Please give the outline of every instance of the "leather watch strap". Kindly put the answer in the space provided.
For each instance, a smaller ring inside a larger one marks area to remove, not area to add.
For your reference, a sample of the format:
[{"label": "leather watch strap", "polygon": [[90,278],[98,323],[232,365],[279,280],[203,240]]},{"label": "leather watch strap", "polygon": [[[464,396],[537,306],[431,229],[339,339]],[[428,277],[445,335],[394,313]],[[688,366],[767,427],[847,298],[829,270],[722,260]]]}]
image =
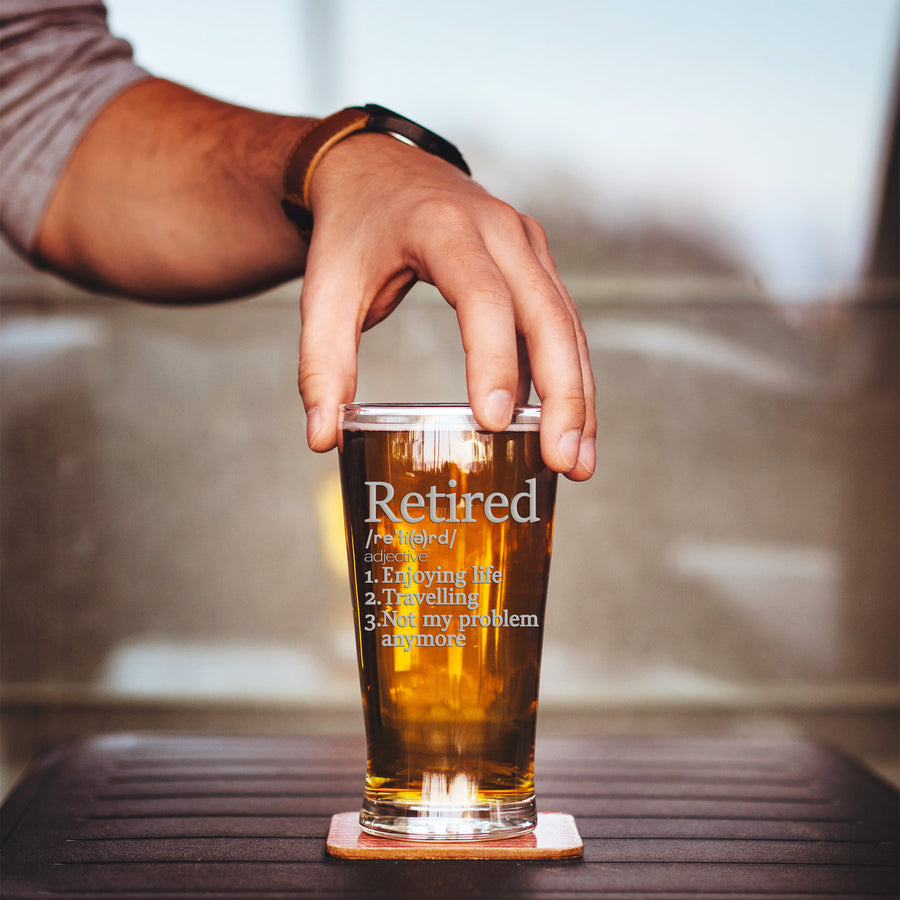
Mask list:
[{"label": "leather watch strap", "polygon": [[289,155],[284,174],[284,198],[281,203],[287,216],[303,231],[312,231],[312,215],[310,207],[310,185],[315,168],[328,150],[351,134],[364,130],[370,116],[363,108],[345,108],[315,123],[297,139]]}]

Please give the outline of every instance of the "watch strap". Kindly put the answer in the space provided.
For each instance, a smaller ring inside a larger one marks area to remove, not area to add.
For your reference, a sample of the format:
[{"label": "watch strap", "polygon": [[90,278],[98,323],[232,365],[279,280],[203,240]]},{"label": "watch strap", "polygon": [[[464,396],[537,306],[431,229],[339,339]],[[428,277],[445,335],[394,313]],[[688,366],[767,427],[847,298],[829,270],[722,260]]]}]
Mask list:
[{"label": "watch strap", "polygon": [[350,135],[364,129],[370,115],[362,108],[350,107],[318,121],[300,135],[292,147],[284,172],[284,195],[282,206],[287,216],[303,231],[312,231],[312,213],[310,207],[310,186],[314,170],[329,149]]},{"label": "watch strap", "polygon": [[470,170],[458,148],[449,141],[415,122],[387,108],[374,104],[367,104],[364,108],[370,115],[366,128],[367,131],[389,134],[403,141],[414,145],[452,164],[467,175],[471,174]]}]

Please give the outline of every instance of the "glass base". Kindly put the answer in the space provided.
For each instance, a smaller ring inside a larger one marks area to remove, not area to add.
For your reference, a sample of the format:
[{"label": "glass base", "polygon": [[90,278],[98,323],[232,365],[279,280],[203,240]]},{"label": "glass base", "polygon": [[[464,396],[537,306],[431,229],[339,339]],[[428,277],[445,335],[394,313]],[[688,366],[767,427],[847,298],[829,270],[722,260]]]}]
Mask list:
[{"label": "glass base", "polygon": [[457,841],[503,839],[514,837],[533,831],[537,823],[537,812],[534,797],[527,801],[486,803],[471,807],[439,807],[374,801],[364,798],[359,820],[363,831],[373,835],[407,840],[436,841]]}]

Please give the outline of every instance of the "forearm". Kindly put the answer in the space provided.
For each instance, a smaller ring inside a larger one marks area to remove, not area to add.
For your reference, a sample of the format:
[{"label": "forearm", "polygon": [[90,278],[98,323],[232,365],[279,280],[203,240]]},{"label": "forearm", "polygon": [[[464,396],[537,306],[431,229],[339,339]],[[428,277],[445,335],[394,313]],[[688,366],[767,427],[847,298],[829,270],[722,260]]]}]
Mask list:
[{"label": "forearm", "polygon": [[166,82],[151,79],[127,90],[105,108],[83,136],[60,179],[39,232],[37,250],[45,264],[68,277],[129,296],[173,302],[212,300],[248,294],[302,273],[299,385],[306,408],[308,440],[313,449],[327,450],[336,443],[339,404],[352,400],[356,385],[356,355],[361,331],[386,317],[416,279],[434,284],[456,311],[465,352],[469,396],[477,420],[495,431],[508,426],[516,398],[523,400],[530,377],[542,402],[541,449],[547,464],[577,480],[589,477],[594,467],[593,383],[586,339],[574,305],[558,276],[541,226],[491,195],[449,162],[386,135],[364,134],[346,139],[324,154],[312,174],[308,193],[316,228],[309,250],[281,208],[285,160],[310,121],[232,107]]},{"label": "forearm", "polygon": [[303,273],[307,247],[280,208],[284,162],[289,149],[309,120],[264,113],[225,104],[163,80],[151,79],[126,90],[99,115],[77,146],[57,186],[42,223],[36,246],[40,263],[84,284],[129,296],[172,302],[223,299],[257,291]]}]

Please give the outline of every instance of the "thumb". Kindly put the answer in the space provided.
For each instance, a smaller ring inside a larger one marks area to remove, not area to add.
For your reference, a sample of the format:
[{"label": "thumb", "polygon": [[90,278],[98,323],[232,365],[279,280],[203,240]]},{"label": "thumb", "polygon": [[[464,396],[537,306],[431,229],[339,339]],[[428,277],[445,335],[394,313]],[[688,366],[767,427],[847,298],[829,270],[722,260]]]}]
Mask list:
[{"label": "thumb", "polygon": [[307,277],[301,292],[301,330],[298,375],[298,385],[307,416],[307,441],[312,450],[322,453],[331,449],[337,444],[339,404],[353,401],[357,380],[357,353],[359,337],[358,312],[351,300],[355,293],[334,282],[331,286]]}]

